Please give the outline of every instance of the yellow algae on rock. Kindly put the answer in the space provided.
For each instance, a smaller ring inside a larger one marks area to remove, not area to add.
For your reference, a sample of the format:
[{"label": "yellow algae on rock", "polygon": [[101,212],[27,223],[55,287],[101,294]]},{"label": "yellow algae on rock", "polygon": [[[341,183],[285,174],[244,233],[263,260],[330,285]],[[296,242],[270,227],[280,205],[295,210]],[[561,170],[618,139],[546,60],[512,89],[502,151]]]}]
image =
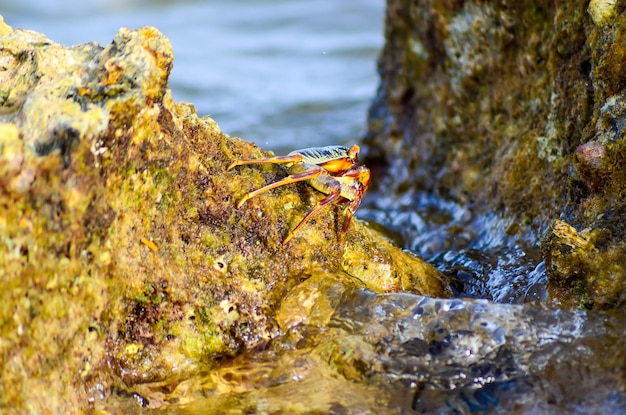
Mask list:
[{"label": "yellow algae on rock", "polygon": [[615,13],[616,0],[590,0],[588,8],[589,14],[591,15],[592,19],[596,25],[600,25],[604,23],[614,15]]},{"label": "yellow algae on rock", "polygon": [[371,290],[377,292],[383,292],[402,291],[441,297],[448,297],[452,295],[450,289],[442,274],[423,260],[398,248],[376,231],[358,222],[355,227],[359,230],[352,235],[352,239],[346,241],[342,259],[342,269],[347,273],[359,279]]},{"label": "yellow algae on rock", "polygon": [[13,123],[4,123],[0,125],[0,180],[3,182],[4,186],[8,186],[14,177],[20,173],[24,160],[23,144],[19,137],[19,130]]},{"label": "yellow algae on rock", "polygon": [[626,251],[623,245],[618,245],[598,247],[596,243],[606,238],[607,230],[597,229],[586,229],[579,232],[572,226],[564,221],[556,220],[550,227],[542,242],[542,249],[545,259],[550,291],[555,298],[559,298],[562,303],[582,307],[603,307],[613,304],[621,304],[626,302],[626,282],[620,277],[625,271],[621,261]]},{"label": "yellow algae on rock", "polygon": [[4,19],[2,15],[0,15],[0,36],[4,36],[4,35],[8,34],[13,31],[13,28],[4,22]]}]

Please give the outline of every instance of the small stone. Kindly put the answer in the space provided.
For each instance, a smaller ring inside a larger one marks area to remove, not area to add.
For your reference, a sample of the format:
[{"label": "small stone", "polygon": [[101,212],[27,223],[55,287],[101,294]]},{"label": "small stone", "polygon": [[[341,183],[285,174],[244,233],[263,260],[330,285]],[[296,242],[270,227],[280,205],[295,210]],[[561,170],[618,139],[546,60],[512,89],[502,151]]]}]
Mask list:
[{"label": "small stone", "polygon": [[614,15],[615,11],[616,0],[591,0],[588,7],[588,11],[592,19],[596,25],[601,25]]}]

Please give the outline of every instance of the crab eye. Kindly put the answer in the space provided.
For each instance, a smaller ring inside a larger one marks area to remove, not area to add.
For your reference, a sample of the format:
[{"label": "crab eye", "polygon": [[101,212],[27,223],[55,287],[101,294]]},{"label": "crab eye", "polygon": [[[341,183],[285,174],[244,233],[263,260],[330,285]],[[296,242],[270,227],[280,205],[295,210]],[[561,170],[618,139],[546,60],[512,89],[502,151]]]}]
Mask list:
[{"label": "crab eye", "polygon": [[358,155],[360,151],[360,147],[359,146],[355,144],[350,147],[348,151],[348,157],[356,162],[358,162]]}]

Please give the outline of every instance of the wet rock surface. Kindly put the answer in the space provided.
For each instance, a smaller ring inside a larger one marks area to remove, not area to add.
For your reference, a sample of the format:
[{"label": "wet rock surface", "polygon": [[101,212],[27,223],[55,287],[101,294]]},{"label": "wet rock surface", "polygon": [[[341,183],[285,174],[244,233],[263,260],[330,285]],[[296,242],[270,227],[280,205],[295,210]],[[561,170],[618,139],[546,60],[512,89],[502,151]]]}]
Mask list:
[{"label": "wet rock surface", "polygon": [[66,47],[28,30],[13,30],[2,22],[0,88],[0,247],[2,340],[0,344],[0,409],[5,410],[64,413],[87,409],[116,412],[163,407],[175,401],[167,396],[177,383],[199,372],[209,371],[243,352],[266,348],[283,330],[276,315],[295,315],[301,304],[282,300],[292,288],[314,277],[336,281],[338,292],[354,285],[376,292],[401,291],[448,298],[452,293],[439,271],[418,258],[399,249],[366,225],[354,220],[343,244],[338,242],[344,212],[339,208],[324,209],[284,247],[280,241],[323,196],[304,183],[281,188],[253,199],[238,210],[234,205],[244,194],[287,174],[277,166],[248,167],[226,173],[226,167],[235,159],[268,156],[252,144],[226,136],[211,118],[199,118],[190,104],[173,102],[166,83],[174,58],[169,41],[153,28],[121,29],[108,46],[89,43]]}]

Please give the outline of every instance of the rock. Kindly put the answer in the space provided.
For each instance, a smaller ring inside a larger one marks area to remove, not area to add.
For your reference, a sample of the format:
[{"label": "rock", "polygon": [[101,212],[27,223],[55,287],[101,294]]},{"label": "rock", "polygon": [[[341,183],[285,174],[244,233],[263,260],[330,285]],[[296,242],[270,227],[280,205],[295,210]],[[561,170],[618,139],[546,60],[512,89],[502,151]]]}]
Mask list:
[{"label": "rock", "polygon": [[[614,259],[615,279],[622,281],[607,298],[622,299],[621,287],[625,279],[626,259],[609,253],[626,251],[626,239],[623,227],[626,200],[623,196],[626,185],[626,142],[624,108],[626,84],[624,73],[624,26],[626,18],[613,1],[579,1],[551,4],[542,1],[488,3],[477,1],[412,3],[400,0],[392,0],[387,4],[386,43],[378,65],[382,79],[378,94],[370,110],[368,144],[369,163],[377,162],[387,167],[386,175],[381,172],[378,182],[389,192],[428,192],[471,208],[475,215],[502,217],[517,224],[514,236],[502,231],[503,237],[512,240],[534,234],[531,244],[537,244],[557,217],[578,228],[601,229],[603,234],[602,264]],[[481,229],[467,229],[471,233],[480,234]]]},{"label": "rock", "polygon": [[562,221],[557,220],[551,226],[549,231],[542,241],[542,249],[545,260],[551,294],[555,298],[559,299],[563,304],[569,306],[606,308],[626,303],[626,283],[622,277],[625,271],[622,264],[622,259],[626,252],[623,246],[604,246],[604,241],[607,237],[605,231],[598,229],[586,229],[580,232],[570,225]]},{"label": "rock", "polygon": [[591,0],[589,3],[589,12],[593,20],[596,25],[600,25],[609,20],[614,15],[616,2],[615,0]]},{"label": "rock", "polygon": [[421,260],[403,252],[356,220],[342,243],[338,243],[339,209],[327,208],[301,229],[287,246],[280,245],[283,237],[323,195],[304,184],[283,187],[250,201],[239,210],[234,205],[243,194],[285,174],[278,166],[225,170],[236,158],[262,157],[262,151],[250,143],[225,136],[212,118],[199,118],[191,104],[173,102],[167,84],[174,57],[169,41],[154,28],[121,29],[106,48],[93,42],[69,47],[56,44],[37,32],[14,30],[0,21],[2,37],[0,83],[0,255],[1,280],[0,317],[2,321],[0,407],[22,411],[62,413],[106,408],[112,398],[129,395],[142,405],[155,408],[165,404],[159,391],[136,392],[140,384],[185,377],[221,358],[266,345],[280,332],[276,316],[289,289],[313,275],[347,275],[363,287],[379,292],[400,290],[434,296],[450,296],[450,290],[438,271]]},{"label": "rock", "polygon": [[5,23],[4,20],[4,19],[1,15],[0,18],[0,36],[3,36],[8,34],[12,32],[13,30],[13,28]]}]

